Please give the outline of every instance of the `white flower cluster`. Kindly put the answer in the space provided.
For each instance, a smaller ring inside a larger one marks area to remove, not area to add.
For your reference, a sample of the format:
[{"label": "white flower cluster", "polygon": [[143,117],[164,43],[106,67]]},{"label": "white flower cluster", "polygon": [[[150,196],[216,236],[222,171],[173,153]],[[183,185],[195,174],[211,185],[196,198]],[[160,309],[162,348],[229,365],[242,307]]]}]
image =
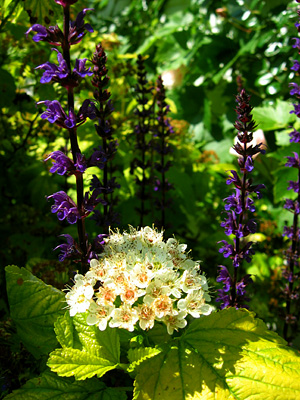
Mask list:
[{"label": "white flower cluster", "polygon": [[90,263],[90,270],[84,275],[76,274],[74,280],[75,284],[66,295],[66,300],[70,309],[70,316],[88,311],[87,322],[91,326],[97,324],[100,330],[105,330],[107,326],[123,328],[130,331],[134,331],[134,325],[138,322],[141,329],[146,330],[153,328],[155,321],[161,321],[166,324],[169,335],[179,328],[184,328],[187,323],[185,317],[189,314],[195,318],[210,314],[214,308],[205,302],[210,300],[207,281],[204,275],[200,274],[200,264],[190,259],[185,252],[187,245],[178,243],[173,237],[163,242],[163,234],[149,227],[145,227],[137,230],[131,227],[129,233],[111,232],[110,236],[105,240],[104,252],[99,255],[99,260],[93,259]]}]

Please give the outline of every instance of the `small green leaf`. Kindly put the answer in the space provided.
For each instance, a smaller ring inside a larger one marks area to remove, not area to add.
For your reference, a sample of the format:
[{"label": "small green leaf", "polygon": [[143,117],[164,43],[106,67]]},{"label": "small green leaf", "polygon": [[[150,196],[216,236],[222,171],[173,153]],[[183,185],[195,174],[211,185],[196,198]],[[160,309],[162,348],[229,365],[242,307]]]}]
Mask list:
[{"label": "small green leaf", "polygon": [[104,383],[101,382],[97,379],[89,379],[88,381],[80,382],[73,379],[60,377],[56,374],[47,371],[40,376],[40,377],[29,380],[24,386],[4,398],[8,400],[55,400],[59,399],[70,400],[126,400],[126,395],[125,393],[113,388],[107,388]]},{"label": "small green leaf", "polygon": [[74,338],[76,331],[74,333],[74,327],[72,321],[72,319],[69,314],[69,311],[66,311],[64,315],[59,317],[56,322],[54,328],[57,339],[63,348],[64,347],[77,348],[81,349],[82,348],[81,344],[77,338],[77,343],[75,343],[76,338]]},{"label": "small green leaf", "polygon": [[78,380],[82,380],[96,376],[100,377],[110,370],[115,369],[117,366],[110,361],[89,352],[70,348],[66,348],[62,349],[57,349],[51,353],[47,363],[51,370],[61,376],[69,377],[74,376]]},{"label": "small green leaf", "polygon": [[19,268],[16,266],[7,266],[6,269],[7,294],[10,307],[11,316],[15,323],[17,328],[17,332],[22,341],[29,351],[37,358],[48,353],[54,349],[57,345],[54,329],[54,324],[57,319],[64,311],[64,294],[60,291],[37,278],[24,268]]},{"label": "small green leaf", "polygon": [[254,318],[254,314],[247,311],[230,308],[195,320],[181,337],[173,340],[162,347],[160,353],[144,360],[136,367],[137,374],[135,383],[134,400],[161,400],[165,399],[180,400],[184,399],[195,400],[254,400],[258,399],[279,400],[296,400],[300,398],[300,358],[297,353],[285,345],[285,341],[273,332],[269,331],[261,320]]}]

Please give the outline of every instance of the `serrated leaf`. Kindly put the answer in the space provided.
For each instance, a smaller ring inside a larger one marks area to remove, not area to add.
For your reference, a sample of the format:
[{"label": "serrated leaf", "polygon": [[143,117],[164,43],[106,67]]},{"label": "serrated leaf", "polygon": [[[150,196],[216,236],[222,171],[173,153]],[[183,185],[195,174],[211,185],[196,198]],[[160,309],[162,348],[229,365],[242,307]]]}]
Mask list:
[{"label": "serrated leaf", "polygon": [[97,379],[90,379],[87,381],[74,381],[73,379],[60,377],[56,374],[47,371],[40,376],[40,377],[29,380],[24,386],[4,398],[7,400],[50,400],[54,399],[75,400],[126,400],[126,394],[114,388],[107,388],[104,383],[101,382]]},{"label": "serrated leaf", "polygon": [[54,324],[56,320],[64,311],[64,296],[62,292],[55,288],[46,284],[41,280],[37,278],[24,268],[19,268],[16,266],[6,266],[6,273],[7,292],[11,316],[15,323],[17,328],[17,332],[22,341],[29,351],[37,358],[50,352],[57,346],[57,342],[54,330]]},{"label": "serrated leaf", "polygon": [[293,107],[289,103],[279,100],[278,99],[274,105],[259,107],[255,107],[252,112],[255,121],[258,125],[258,127],[264,131],[277,130],[283,129],[287,127],[291,123],[295,120],[295,115],[290,113]]},{"label": "serrated leaf", "polygon": [[115,369],[117,365],[108,360],[86,351],[82,351],[77,349],[67,348],[54,350],[50,355],[47,364],[51,370],[61,376],[68,377],[74,376],[78,380],[84,380],[95,376],[100,377],[110,370]]},{"label": "serrated leaf", "polygon": [[117,364],[120,359],[120,347],[119,338],[118,334],[117,329],[113,329],[108,327],[104,331],[100,331],[96,325],[91,326],[86,323],[86,314],[80,313],[73,318],[73,323],[75,328],[77,332],[82,345],[85,350],[101,357],[108,360],[113,364]]},{"label": "serrated leaf", "polygon": [[134,400],[161,400],[165,399],[180,400],[184,399],[195,400],[254,400],[258,399],[273,400],[296,400],[300,398],[300,357],[291,349],[285,346],[285,341],[273,332],[269,331],[261,320],[254,318],[254,314],[245,310],[237,310],[229,308],[194,321],[181,337],[165,345],[159,354],[141,363],[137,368],[137,374],[135,383]]},{"label": "serrated leaf", "polygon": [[108,371],[117,367],[120,361],[120,348],[119,337],[116,329],[107,328],[105,331],[100,331],[96,325],[87,325],[86,320],[86,314],[80,313],[71,318],[67,313],[55,323],[55,330],[58,339],[63,348],[57,349],[51,353],[47,363],[52,371],[57,373],[61,376],[75,376],[76,379],[82,380],[96,376],[100,377]]},{"label": "serrated leaf", "polygon": [[[75,335],[76,331],[75,330],[72,322],[72,318],[70,316],[69,311],[66,311],[64,315],[59,317],[56,322],[54,328],[55,333],[58,340],[62,347],[68,347],[81,349],[83,347],[82,346],[78,339],[78,335]],[[77,338],[75,337],[73,336],[77,336]]]},{"label": "serrated leaf", "polygon": [[142,362],[148,358],[150,358],[160,353],[161,352],[159,349],[150,347],[145,347],[147,348],[139,347],[141,348],[129,349],[128,354],[128,359],[130,363],[130,365],[126,371],[130,372],[134,371],[137,366]]}]

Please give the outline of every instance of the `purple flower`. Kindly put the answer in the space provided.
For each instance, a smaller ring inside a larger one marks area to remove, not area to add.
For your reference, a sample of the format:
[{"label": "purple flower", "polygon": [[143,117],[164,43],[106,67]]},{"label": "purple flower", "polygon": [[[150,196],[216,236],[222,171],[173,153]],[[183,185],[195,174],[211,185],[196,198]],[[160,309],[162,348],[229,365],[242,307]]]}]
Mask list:
[{"label": "purple flower", "polygon": [[300,132],[299,132],[294,128],[293,127],[293,131],[289,133],[290,138],[290,142],[292,142],[299,143],[300,141]]},{"label": "purple flower", "polygon": [[72,160],[68,157],[61,151],[55,151],[49,154],[49,156],[43,161],[47,161],[50,159],[55,160],[51,163],[54,165],[50,168],[50,172],[53,173],[57,172],[57,174],[62,175],[63,175],[68,172],[70,172],[74,170],[74,164]]},{"label": "purple flower", "polygon": [[[53,45],[57,46],[61,46],[65,39],[63,33],[58,26],[51,26],[47,28],[39,24],[35,24],[25,32],[27,36],[32,31],[38,33],[32,37],[35,42],[46,41]],[[70,21],[68,40],[69,44],[72,45],[79,43],[82,40],[86,33],[86,31],[93,32],[93,29],[90,24],[84,23],[84,17],[87,11],[93,9],[86,8],[80,12],[77,16],[75,21]],[[65,7],[63,4],[73,4],[78,0],[58,0],[57,2]]]},{"label": "purple flower", "polygon": [[85,68],[85,64],[87,60],[88,59],[76,59],[75,64],[75,66],[72,72],[83,78],[86,76],[92,76],[94,72],[90,71],[90,68]]},{"label": "purple flower", "polygon": [[46,41],[53,45],[60,46],[63,40],[64,40],[64,36],[63,33],[58,26],[51,26],[47,28],[39,24],[34,24],[33,26],[29,28],[25,34],[28,38],[28,34],[32,31],[38,33],[31,38],[36,42],[42,41]]},{"label": "purple flower", "polygon": [[297,72],[299,72],[300,70],[300,65],[298,61],[299,60],[293,60],[293,64],[294,63],[292,67],[291,66],[291,70],[293,70]]},{"label": "purple flower", "polygon": [[43,161],[46,161],[50,159],[50,158],[54,160],[53,165],[53,167],[49,171],[53,173],[56,172],[60,175],[64,175],[67,171],[69,175],[76,172],[76,171],[79,172],[83,173],[88,167],[87,163],[85,159],[85,156],[80,153],[76,153],[76,161],[75,165],[74,162],[62,152],[60,151],[54,151]]},{"label": "purple flower", "polygon": [[48,83],[52,81],[52,80],[55,82],[59,82],[64,79],[68,77],[69,73],[70,72],[66,62],[63,57],[61,53],[57,50],[55,49],[51,49],[57,52],[57,54],[58,66],[50,62],[47,62],[36,67],[36,69],[44,69],[45,71],[42,76],[40,80],[41,83]]},{"label": "purple flower", "polygon": [[61,221],[65,219],[71,224],[73,224],[77,222],[77,220],[81,218],[81,217],[78,210],[76,205],[72,199],[63,191],[60,191],[56,193],[47,197],[47,199],[53,198],[54,202],[55,202],[53,206],[52,204],[51,211],[53,213],[57,213],[57,218]]},{"label": "purple flower", "polygon": [[300,105],[298,104],[293,104],[294,108],[294,110],[291,110],[290,113],[291,114],[293,113],[297,115],[298,119],[300,116]]},{"label": "purple flower", "polygon": [[287,190],[292,190],[297,193],[299,193],[299,181],[289,181],[289,187],[288,185]]},{"label": "purple flower", "polygon": [[[252,276],[248,274],[244,276],[241,281],[237,283],[236,287],[237,291],[237,296],[239,297],[243,297],[246,293],[246,287],[249,283],[253,283],[253,281],[251,277]],[[245,298],[244,300],[246,300]]]},{"label": "purple flower", "polygon": [[234,250],[233,245],[229,244],[228,243],[227,241],[223,240],[222,240],[217,243],[222,243],[225,245],[219,249],[219,252],[222,253],[225,258],[227,258],[233,254],[234,254]]},{"label": "purple flower", "polygon": [[241,182],[241,181],[236,171],[232,170],[231,171],[232,177],[228,176],[230,177],[226,180],[226,184],[229,185],[232,183],[238,188],[240,189],[242,185]]},{"label": "purple flower", "polygon": [[222,200],[226,203],[224,207],[226,211],[230,211],[231,207],[237,214],[241,214],[243,210],[243,205],[242,205],[240,193],[241,193],[239,189],[236,189],[236,193]]},{"label": "purple flower", "polygon": [[[228,292],[231,289],[232,285],[232,280],[231,276],[228,271],[228,269],[224,266],[220,265],[220,270],[219,275],[216,279],[217,282],[223,282],[224,285],[223,290],[224,292]],[[216,301],[218,301],[217,299]]]},{"label": "purple flower", "polygon": [[255,208],[253,199],[252,199],[249,197],[247,197],[246,201],[246,205],[245,205],[248,210],[253,213],[254,211],[255,213]]},{"label": "purple flower", "polygon": [[247,171],[250,172],[254,169],[253,160],[251,156],[247,156],[246,163],[245,161],[245,166],[244,166]]},{"label": "purple flower", "polygon": [[96,118],[96,109],[95,105],[91,100],[87,99],[83,101],[83,103],[78,112],[77,117],[78,121],[80,124],[82,123],[88,118],[92,120]]},{"label": "purple flower", "polygon": [[84,23],[84,17],[87,11],[92,10],[94,10],[90,8],[85,8],[77,15],[76,20],[70,23],[70,27],[68,40],[71,45],[79,43],[83,38],[86,34],[86,32],[84,31],[93,32],[93,29],[90,24]]},{"label": "purple flower", "polygon": [[108,203],[100,197],[98,197],[99,193],[97,190],[94,190],[92,194],[90,195],[89,191],[85,193],[84,203],[84,207],[87,212],[86,215],[87,215],[94,210],[94,209],[100,202],[102,205],[106,205]]},{"label": "purple flower", "polygon": [[294,201],[290,199],[286,199],[284,206],[284,208],[285,208],[296,214],[300,214],[300,209],[299,202],[296,200]]},{"label": "purple flower", "polygon": [[285,165],[286,167],[290,167],[299,168],[300,164],[299,156],[298,153],[294,152],[292,153],[294,153],[294,157],[287,156],[286,158],[288,159],[287,163]]},{"label": "purple flower", "polygon": [[289,83],[289,86],[293,88],[290,91],[290,95],[296,95],[300,96],[300,88],[298,84],[291,82],[293,83]]},{"label": "purple flower", "polygon": [[59,245],[53,249],[55,250],[60,249],[61,253],[58,258],[60,262],[64,261],[67,258],[72,258],[72,259],[76,258],[80,258],[80,252],[76,243],[72,236],[68,234],[62,234],[64,235],[59,235],[66,238],[67,242],[60,245]]},{"label": "purple flower", "polygon": [[259,184],[257,185],[249,185],[247,189],[250,192],[255,192],[256,194],[258,199],[261,199],[262,197],[262,195],[260,191],[261,189],[265,189],[266,188],[264,184]]},{"label": "purple flower", "polygon": [[287,237],[291,240],[293,239],[294,232],[293,227],[290,227],[284,226],[283,232],[282,236],[286,236]]},{"label": "purple flower", "polygon": [[73,165],[77,168],[75,169],[83,174],[88,167],[87,162],[85,158],[85,156],[80,153],[77,153],[76,156],[76,163]]},{"label": "purple flower", "polygon": [[220,225],[225,229],[225,233],[228,237],[229,236],[235,231],[236,225],[236,217],[234,212],[232,211],[227,213],[227,219],[225,219]]},{"label": "purple flower", "polygon": [[36,104],[45,104],[47,108],[47,110],[42,113],[41,116],[42,119],[47,119],[51,123],[55,123],[59,126],[70,129],[71,128],[75,127],[76,123],[76,117],[73,110],[71,108],[69,115],[66,114],[57,100],[49,101],[51,100],[44,100],[46,101],[41,101]]},{"label": "purple flower", "polygon": [[298,48],[300,51],[300,39],[298,38],[293,38],[291,39],[296,41],[295,42],[292,46],[294,48]]},{"label": "purple flower", "polygon": [[32,37],[32,40],[36,42],[42,41],[47,39],[48,37],[48,33],[46,27],[43,26],[39,24],[35,24],[27,30],[25,34],[28,38],[28,34],[32,31],[37,32],[37,34]]}]

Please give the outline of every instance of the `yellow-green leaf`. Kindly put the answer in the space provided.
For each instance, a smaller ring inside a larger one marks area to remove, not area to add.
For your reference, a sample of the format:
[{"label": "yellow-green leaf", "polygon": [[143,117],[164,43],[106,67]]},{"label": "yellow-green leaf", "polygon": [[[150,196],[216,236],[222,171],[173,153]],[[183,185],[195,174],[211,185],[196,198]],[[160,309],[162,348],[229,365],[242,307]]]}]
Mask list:
[{"label": "yellow-green leaf", "polygon": [[300,357],[295,351],[286,346],[285,341],[273,332],[269,331],[264,323],[246,310],[237,310],[232,308],[221,311],[194,321],[180,338],[164,345],[159,354],[144,360],[137,368],[134,396],[134,400],[161,400],[165,399],[180,400],[259,400],[296,400],[300,398]]}]

